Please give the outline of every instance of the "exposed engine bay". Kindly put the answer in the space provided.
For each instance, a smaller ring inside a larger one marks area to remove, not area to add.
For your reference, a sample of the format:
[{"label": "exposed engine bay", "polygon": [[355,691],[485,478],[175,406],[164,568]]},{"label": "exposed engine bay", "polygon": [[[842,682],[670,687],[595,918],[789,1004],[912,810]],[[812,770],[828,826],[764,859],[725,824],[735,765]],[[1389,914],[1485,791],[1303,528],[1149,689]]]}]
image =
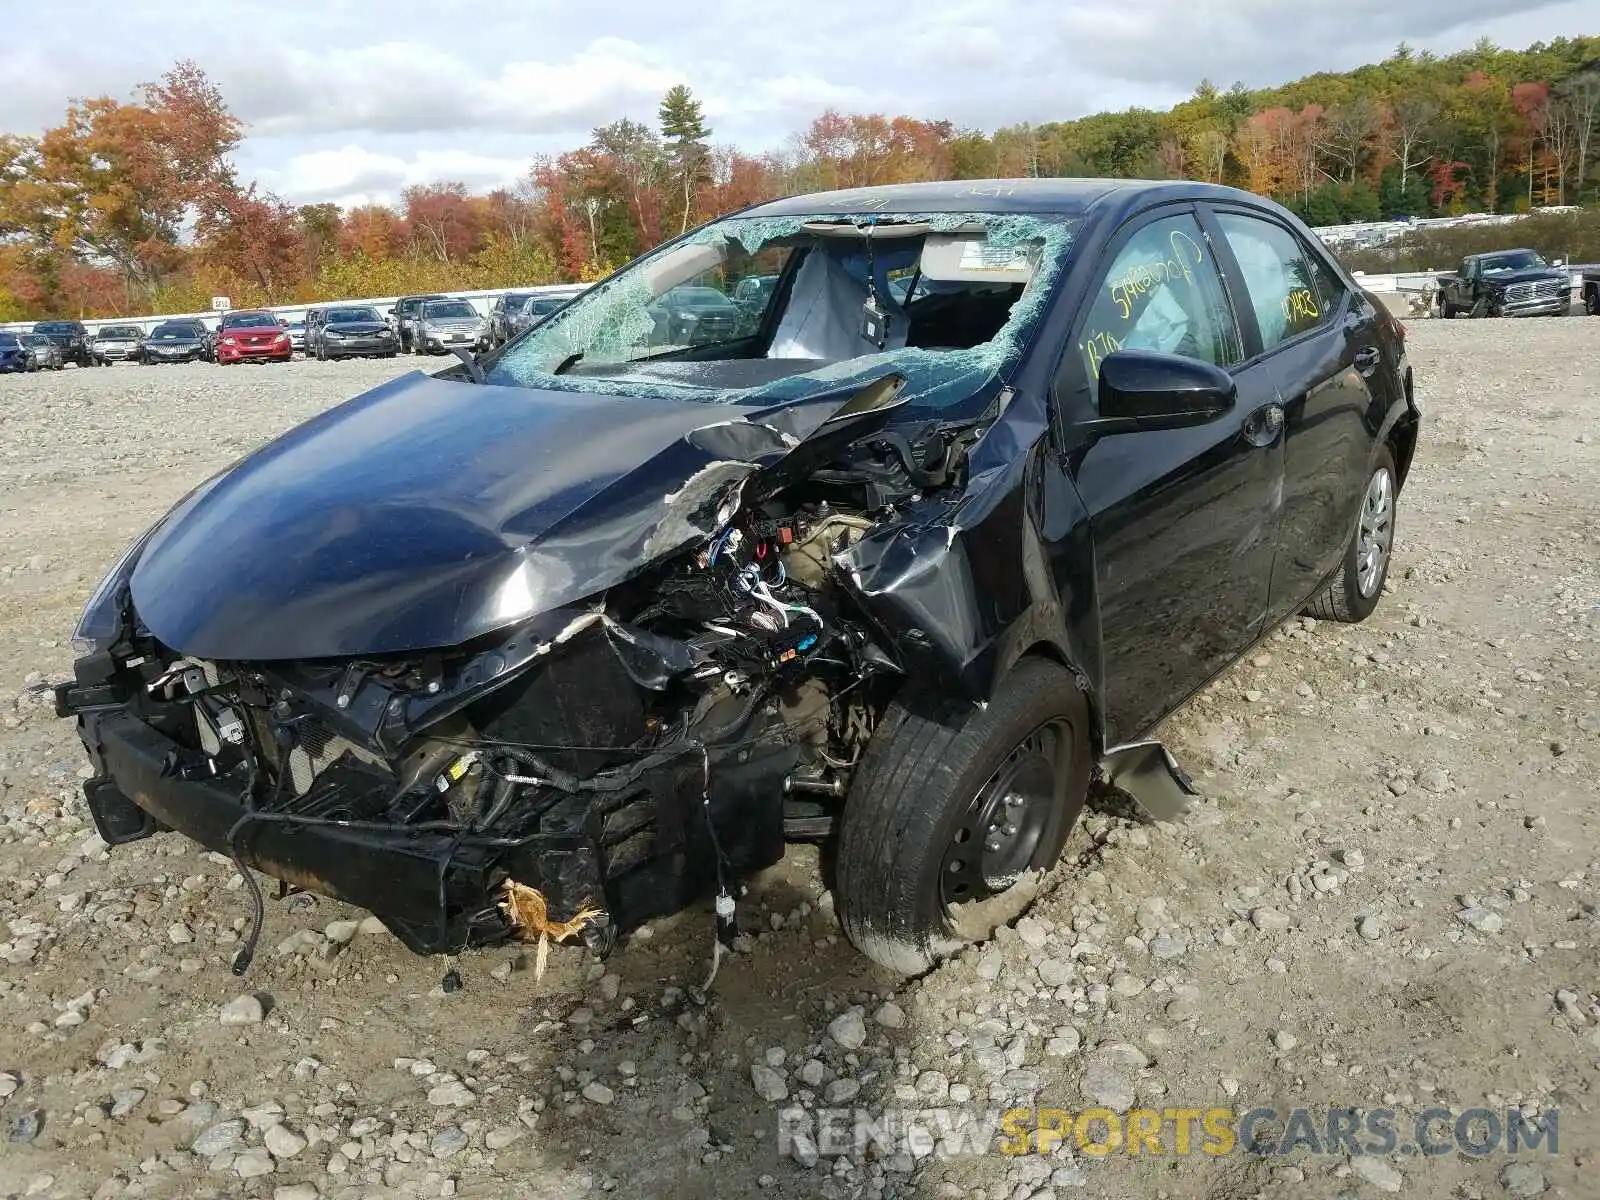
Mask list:
[{"label": "exposed engine bay", "polygon": [[[156,771],[226,793],[229,814],[208,840],[236,860],[256,902],[251,936],[234,969],[247,968],[265,911],[251,864],[289,882],[369,907],[414,951],[433,954],[517,936],[577,934],[603,952],[618,933],[715,893],[721,931],[729,937],[739,879],[780,859],[785,841],[825,837],[903,664],[850,583],[850,553],[862,538],[961,479],[973,425],[929,424],[868,434],[806,477],[769,495],[745,495],[708,541],[664,558],[589,601],[437,654],[273,663],[225,662],[174,656],[146,631],[135,632],[113,673],[120,685],[136,682],[126,713],[167,740]],[[105,828],[117,796],[92,805],[110,842],[146,835],[160,802],[126,803],[128,829]],[[504,901],[510,889],[536,892],[542,928],[527,929],[527,908]],[[140,765],[121,762],[114,776],[124,788]],[[366,851],[384,851],[359,868],[350,863]]]}]

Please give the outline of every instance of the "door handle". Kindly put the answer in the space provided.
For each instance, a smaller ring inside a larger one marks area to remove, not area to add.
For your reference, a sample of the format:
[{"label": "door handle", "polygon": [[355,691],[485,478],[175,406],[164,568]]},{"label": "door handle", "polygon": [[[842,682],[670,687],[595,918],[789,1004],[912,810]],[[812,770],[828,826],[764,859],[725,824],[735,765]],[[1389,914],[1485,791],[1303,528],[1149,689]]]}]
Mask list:
[{"label": "door handle", "polygon": [[1284,426],[1284,412],[1281,404],[1271,403],[1255,410],[1246,416],[1242,428],[1243,435],[1251,445],[1262,448],[1268,447],[1275,443]]},{"label": "door handle", "polygon": [[1377,368],[1380,362],[1380,352],[1377,347],[1367,346],[1357,350],[1353,357],[1354,366],[1363,374],[1368,374]]}]

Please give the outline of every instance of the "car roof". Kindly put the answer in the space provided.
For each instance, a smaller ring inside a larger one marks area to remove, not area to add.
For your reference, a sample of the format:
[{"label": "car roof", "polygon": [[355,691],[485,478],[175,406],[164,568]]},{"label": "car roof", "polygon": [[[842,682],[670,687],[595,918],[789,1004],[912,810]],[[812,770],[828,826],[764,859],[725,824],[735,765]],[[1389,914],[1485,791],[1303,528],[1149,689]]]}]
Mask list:
[{"label": "car roof", "polygon": [[1190,181],[1076,178],[1019,178],[916,183],[879,186],[796,196],[759,205],[736,215],[748,217],[772,217],[860,213],[971,212],[1003,214],[1085,215],[1100,207],[1131,207],[1135,201],[1169,199],[1208,199],[1242,201],[1265,207],[1262,198],[1238,189]]}]

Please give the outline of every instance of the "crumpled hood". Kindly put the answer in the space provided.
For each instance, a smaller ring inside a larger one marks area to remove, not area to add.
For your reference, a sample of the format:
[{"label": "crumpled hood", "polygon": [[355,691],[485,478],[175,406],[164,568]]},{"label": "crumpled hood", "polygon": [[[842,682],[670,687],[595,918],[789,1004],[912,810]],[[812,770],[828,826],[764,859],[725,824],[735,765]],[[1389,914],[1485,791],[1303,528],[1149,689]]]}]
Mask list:
[{"label": "crumpled hood", "polygon": [[451,646],[601,591],[679,547],[715,531],[740,483],[765,467],[779,476],[802,444],[816,452],[825,430],[854,429],[862,414],[831,421],[860,386],[805,402],[765,408],[452,382],[415,372],[398,378],[313,419],[252,454],[173,510],[146,544],[130,581],[137,616],[167,647],[199,658],[261,661],[385,654]]}]

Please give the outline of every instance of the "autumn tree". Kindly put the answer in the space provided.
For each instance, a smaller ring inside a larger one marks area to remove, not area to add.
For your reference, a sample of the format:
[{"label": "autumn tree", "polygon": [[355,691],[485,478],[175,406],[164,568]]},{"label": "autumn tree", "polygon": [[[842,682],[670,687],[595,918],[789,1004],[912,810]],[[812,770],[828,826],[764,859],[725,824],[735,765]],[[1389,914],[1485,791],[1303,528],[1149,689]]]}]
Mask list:
[{"label": "autumn tree", "polygon": [[624,186],[627,207],[635,224],[638,242],[642,246],[649,246],[661,241],[661,208],[660,185],[670,166],[660,141],[648,126],[627,118],[623,118],[593,130],[591,137],[591,148],[615,164]]},{"label": "autumn tree", "polygon": [[8,207],[20,207],[34,235],[82,260],[104,260],[113,264],[123,279],[125,294],[149,290],[183,261],[182,238],[188,224],[216,210],[236,189],[229,156],[238,144],[242,129],[204,73],[192,63],[182,61],[155,83],[144,85],[142,104],[125,104],[106,97],[72,104],[63,125],[47,131],[34,147],[30,177]]},{"label": "autumn tree", "polygon": [[477,225],[465,183],[449,181],[407,187],[402,194],[403,216],[417,251],[446,264],[464,259],[477,247]]}]

